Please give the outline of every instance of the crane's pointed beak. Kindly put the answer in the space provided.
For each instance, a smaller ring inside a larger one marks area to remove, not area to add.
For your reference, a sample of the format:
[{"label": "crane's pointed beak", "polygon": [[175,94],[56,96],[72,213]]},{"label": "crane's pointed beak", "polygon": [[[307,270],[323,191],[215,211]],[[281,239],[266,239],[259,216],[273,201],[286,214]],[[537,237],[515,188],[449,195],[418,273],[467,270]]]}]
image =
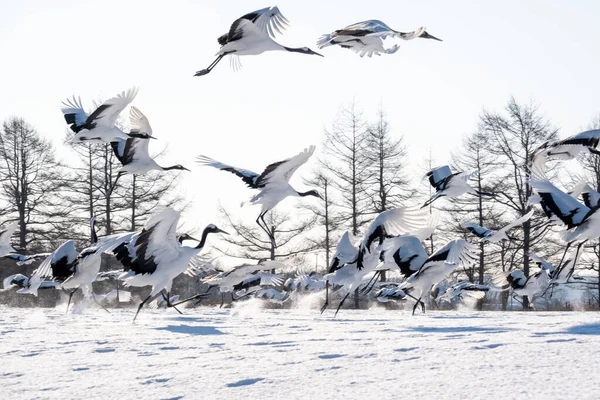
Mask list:
[{"label": "crane's pointed beak", "polygon": [[217,233],[222,233],[228,235],[229,235],[229,233],[225,231],[218,228],[217,229]]},{"label": "crane's pointed beak", "polygon": [[438,41],[444,41],[434,36],[429,34],[429,33],[425,31],[425,32],[418,37],[426,39],[432,39]]}]

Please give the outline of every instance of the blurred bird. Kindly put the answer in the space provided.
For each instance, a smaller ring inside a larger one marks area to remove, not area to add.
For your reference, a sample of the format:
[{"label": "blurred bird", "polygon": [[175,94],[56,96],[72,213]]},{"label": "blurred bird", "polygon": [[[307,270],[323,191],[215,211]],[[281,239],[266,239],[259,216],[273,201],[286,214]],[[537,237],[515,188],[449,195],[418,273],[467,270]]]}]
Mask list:
[{"label": "blurred bird", "polygon": [[492,196],[492,194],[477,191],[468,184],[468,180],[477,175],[479,171],[475,171],[467,173],[452,173],[448,166],[441,166],[430,171],[424,176],[428,178],[431,185],[436,191],[432,196],[422,207],[426,207],[432,203],[437,199],[441,197],[458,197],[464,194],[480,195]]},{"label": "blurred bird", "polygon": [[476,236],[480,238],[480,242],[485,242],[498,243],[504,240],[517,240],[513,237],[509,237],[507,233],[508,231],[521,225],[527,221],[532,217],[534,210],[531,211],[509,224],[498,230],[491,230],[473,223],[463,223],[461,226]]},{"label": "blurred bird", "polygon": [[357,23],[335,31],[331,33],[322,35],[317,42],[317,46],[321,49],[328,46],[337,45],[343,48],[349,49],[360,55],[360,57],[385,54],[393,54],[401,47],[397,44],[390,48],[384,48],[384,39],[389,38],[399,38],[405,40],[410,40],[415,38],[430,39],[441,41],[441,40],[427,33],[424,27],[411,32],[401,32],[393,30],[384,23],[378,20],[369,20]]}]

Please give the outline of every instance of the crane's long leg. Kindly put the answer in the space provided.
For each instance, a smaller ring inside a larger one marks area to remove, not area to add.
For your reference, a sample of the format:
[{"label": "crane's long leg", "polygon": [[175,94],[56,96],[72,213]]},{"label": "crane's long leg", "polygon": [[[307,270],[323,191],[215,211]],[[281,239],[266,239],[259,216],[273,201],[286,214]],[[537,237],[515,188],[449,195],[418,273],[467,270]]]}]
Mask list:
[{"label": "crane's long leg", "polygon": [[91,291],[92,297],[95,303],[105,310],[106,312],[110,314],[110,311],[103,305],[98,301],[92,289]]},{"label": "crane's long leg", "polygon": [[[268,236],[271,240],[271,233],[266,226],[266,223],[264,223],[264,218],[263,218],[266,212],[265,210],[265,212],[261,212],[255,221]],[[261,220],[263,223],[265,224],[261,224]]]},{"label": "crane's long leg", "polygon": [[348,291],[348,292],[341,301],[338,306],[334,315],[334,319],[336,317],[341,307],[350,294],[351,292],[352,291]]},{"label": "crane's long leg", "polygon": [[329,304],[329,282],[327,279],[326,284],[326,298],[325,302],[321,308],[321,314],[323,314],[323,313]]},{"label": "crane's long leg", "polygon": [[275,239],[274,232],[273,232],[269,229],[267,224],[265,220],[264,221],[264,216],[266,213],[266,212],[261,215],[261,219],[263,223],[267,233],[271,240],[273,248],[276,248],[276,244]]},{"label": "crane's long leg", "polygon": [[[376,278],[381,275],[381,271],[376,271],[372,278],[369,281],[365,287],[361,290],[361,294],[366,294],[370,292],[373,288],[376,283]],[[372,283],[374,284],[371,285],[371,282]],[[370,284],[371,286],[369,289]]]},{"label": "crane's long leg", "polygon": [[[167,292],[166,298],[167,306],[167,307],[171,307],[175,309],[179,314],[183,314],[176,306],[171,303],[170,298],[170,292]],[[164,297],[164,292],[163,295]]]},{"label": "crane's long leg", "polygon": [[414,316],[416,309],[417,308],[419,304],[421,304],[423,313],[425,312],[425,308],[424,304],[421,300],[421,297],[419,297],[416,302],[414,306],[413,307],[412,315]]},{"label": "crane's long leg", "polygon": [[67,307],[65,314],[68,313],[68,312],[72,298],[72,297],[74,294],[79,288],[77,288],[75,289],[69,293],[69,297]]},{"label": "crane's long leg", "polygon": [[137,311],[134,317],[133,321],[134,323],[140,311],[146,302],[150,300],[152,296],[151,294],[139,304]]},{"label": "crane's long leg", "polygon": [[558,267],[560,269],[562,267],[564,259],[566,255],[566,254],[572,243],[573,242],[569,242],[566,247],[565,252],[564,252]]},{"label": "crane's long leg", "polygon": [[417,298],[409,294],[406,295],[409,297],[410,297],[416,301],[415,307],[413,309],[413,316],[417,304],[421,304],[422,312],[425,313],[425,305],[423,301],[421,301],[421,298]]},{"label": "crane's long leg", "polygon": [[224,304],[224,292],[222,292],[221,295],[221,303],[219,308],[222,308]]},{"label": "crane's long leg", "polygon": [[202,70],[197,71],[194,76],[202,76],[207,74],[211,72],[212,70],[227,53],[225,53],[220,55],[208,66],[208,67]]}]

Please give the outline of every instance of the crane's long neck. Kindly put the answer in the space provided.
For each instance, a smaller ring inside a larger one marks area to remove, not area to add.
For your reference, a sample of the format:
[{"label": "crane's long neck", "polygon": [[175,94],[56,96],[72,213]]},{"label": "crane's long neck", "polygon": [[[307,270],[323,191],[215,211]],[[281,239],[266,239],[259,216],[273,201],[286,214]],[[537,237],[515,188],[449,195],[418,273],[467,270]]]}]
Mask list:
[{"label": "crane's long neck", "polygon": [[98,239],[95,225],[96,225],[96,221],[94,220],[92,220],[90,224],[91,226],[91,244],[93,245],[97,243]]},{"label": "crane's long neck", "polygon": [[300,192],[296,191],[297,196],[302,197],[310,196],[314,196],[314,191],[312,190],[311,190],[304,192]]},{"label": "crane's long neck", "polygon": [[201,239],[199,243],[195,248],[195,249],[199,249],[199,250],[203,248],[206,242],[208,234],[212,232],[210,230],[209,228],[205,228],[202,235]]},{"label": "crane's long neck", "polygon": [[161,167],[161,169],[166,171],[167,170],[182,169],[178,166],[180,165],[172,165],[174,166],[165,167],[159,166],[160,169]]},{"label": "crane's long neck", "polygon": [[302,48],[290,48],[292,47],[281,46],[281,49],[279,50],[284,50],[290,52],[294,52],[304,54],[306,54],[306,51]]}]

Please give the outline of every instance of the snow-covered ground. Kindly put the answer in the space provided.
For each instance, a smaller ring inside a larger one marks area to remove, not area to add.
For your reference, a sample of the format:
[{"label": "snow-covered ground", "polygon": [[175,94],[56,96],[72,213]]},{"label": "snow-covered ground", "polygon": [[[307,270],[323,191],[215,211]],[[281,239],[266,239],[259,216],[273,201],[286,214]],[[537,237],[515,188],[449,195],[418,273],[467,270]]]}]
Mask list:
[{"label": "snow-covered ground", "polygon": [[180,316],[173,310],[143,310],[136,323],[132,324],[134,309],[104,310],[89,309],[79,314],[64,314],[64,307],[53,309],[22,309],[0,308],[0,385],[3,399],[56,398],[64,399],[99,398],[124,399],[195,398],[231,399],[244,398],[359,398],[363,399],[452,398],[546,398],[597,399],[600,388],[600,314],[591,312],[430,312],[412,317],[409,312],[378,309],[363,311],[342,310],[335,320],[331,310],[322,316],[315,310],[261,310],[252,302],[230,310],[207,308],[188,309]]}]

